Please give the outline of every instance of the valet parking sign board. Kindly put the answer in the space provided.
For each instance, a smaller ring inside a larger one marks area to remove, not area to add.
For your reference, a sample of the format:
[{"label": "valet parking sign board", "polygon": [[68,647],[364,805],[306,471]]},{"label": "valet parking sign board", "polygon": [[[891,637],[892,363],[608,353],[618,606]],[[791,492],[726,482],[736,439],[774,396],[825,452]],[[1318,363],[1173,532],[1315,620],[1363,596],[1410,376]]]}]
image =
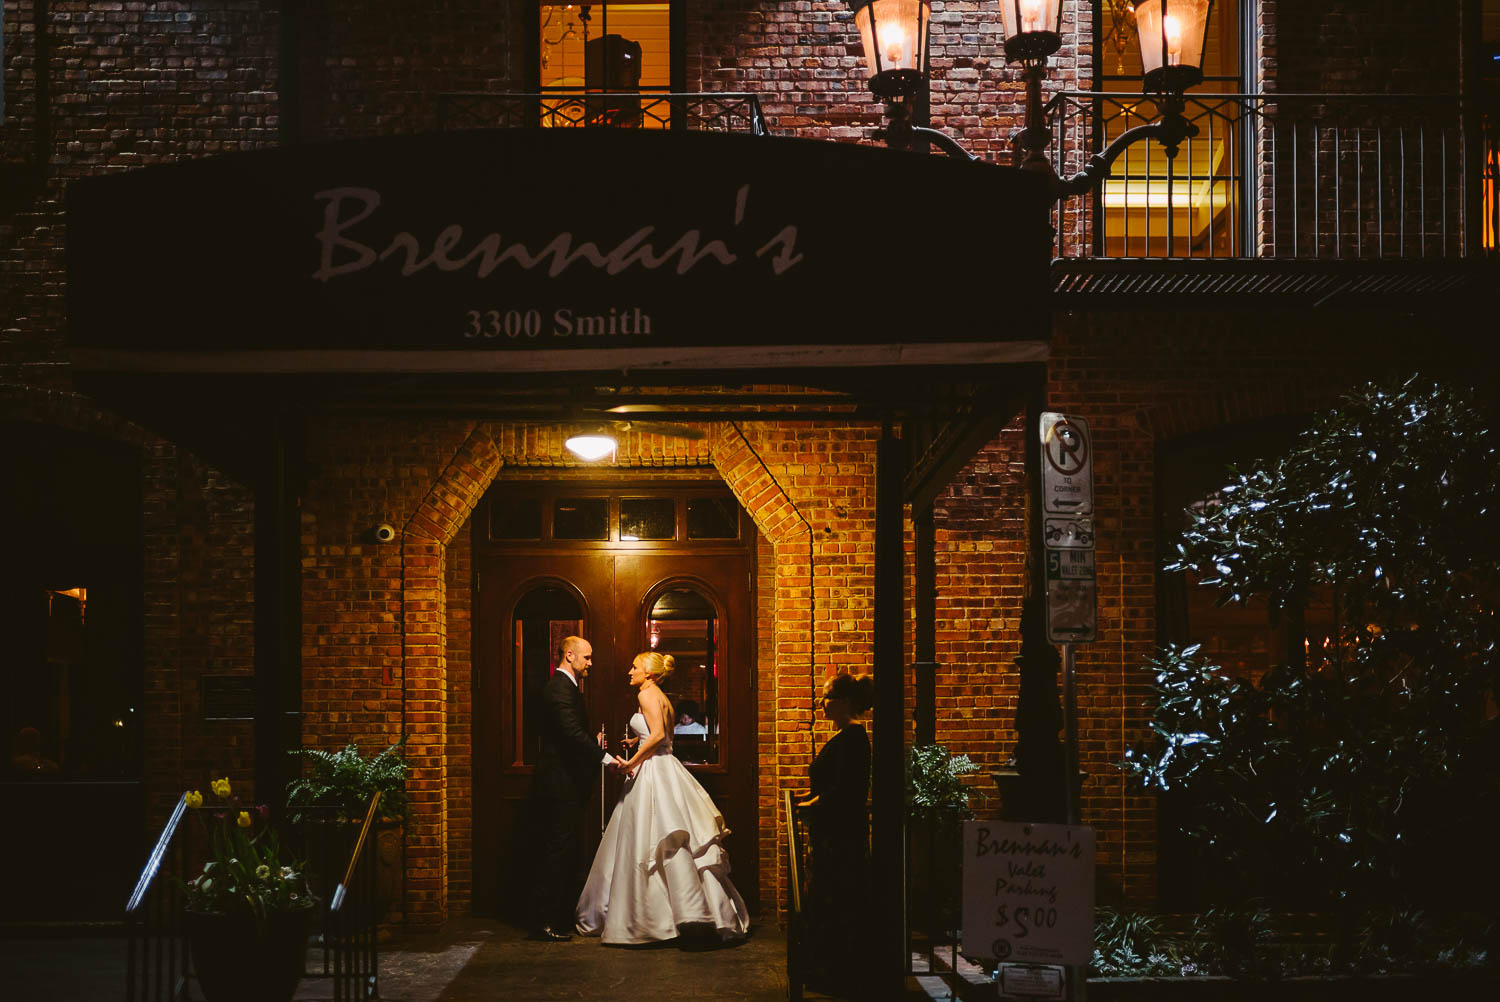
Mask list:
[{"label": "valet parking sign board", "polygon": [[[1004,964],[1083,965],[1091,961],[1093,945],[1095,837],[1092,828],[1065,825],[972,821],[965,823],[963,841],[963,952],[971,956],[992,958]],[[1046,998],[1050,986],[1056,986],[1054,997],[1061,997],[1061,974],[1044,968],[1013,972],[1018,994]]]},{"label": "valet parking sign board", "polygon": [[1095,539],[1093,517],[1092,448],[1087,423],[1081,418],[1047,411],[1041,415],[1043,510],[1042,527],[1047,579],[1048,638],[1052,643],[1073,644],[1093,642],[1097,637],[1097,613],[1095,567]]}]

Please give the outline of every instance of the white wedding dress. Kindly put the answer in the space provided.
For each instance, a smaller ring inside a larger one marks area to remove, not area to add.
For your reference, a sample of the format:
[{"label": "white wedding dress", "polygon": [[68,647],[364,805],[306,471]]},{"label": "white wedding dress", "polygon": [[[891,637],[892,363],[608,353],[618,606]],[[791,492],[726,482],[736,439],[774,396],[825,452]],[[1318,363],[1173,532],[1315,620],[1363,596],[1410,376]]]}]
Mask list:
[{"label": "white wedding dress", "polygon": [[[744,937],[749,925],[746,905],[729,879],[730,865],[722,841],[729,831],[713,800],[672,752],[670,732],[627,781],[604,834],[576,910],[576,928],[581,935],[601,935],[606,944],[638,944],[674,939],[682,926],[714,927],[723,939]],[[629,727],[640,738],[650,733],[642,713],[634,713]]]}]

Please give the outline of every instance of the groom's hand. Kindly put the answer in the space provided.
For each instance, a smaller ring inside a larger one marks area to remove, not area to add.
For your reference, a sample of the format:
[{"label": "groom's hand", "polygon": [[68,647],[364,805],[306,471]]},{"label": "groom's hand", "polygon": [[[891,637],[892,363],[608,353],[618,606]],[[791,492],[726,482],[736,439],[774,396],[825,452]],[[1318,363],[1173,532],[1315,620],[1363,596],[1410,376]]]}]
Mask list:
[{"label": "groom's hand", "polygon": [[607,741],[605,732],[605,728],[601,726],[596,738],[598,747],[602,750],[607,750]]}]

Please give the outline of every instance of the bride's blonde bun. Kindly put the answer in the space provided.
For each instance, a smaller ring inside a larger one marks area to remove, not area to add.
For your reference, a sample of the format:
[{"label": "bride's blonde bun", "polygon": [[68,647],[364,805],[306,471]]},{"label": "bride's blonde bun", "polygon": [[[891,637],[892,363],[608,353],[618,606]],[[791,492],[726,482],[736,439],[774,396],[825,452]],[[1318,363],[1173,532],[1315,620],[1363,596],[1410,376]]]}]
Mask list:
[{"label": "bride's blonde bun", "polygon": [[671,655],[664,655],[654,651],[647,651],[637,656],[635,663],[654,681],[660,684],[675,670],[675,661]]}]

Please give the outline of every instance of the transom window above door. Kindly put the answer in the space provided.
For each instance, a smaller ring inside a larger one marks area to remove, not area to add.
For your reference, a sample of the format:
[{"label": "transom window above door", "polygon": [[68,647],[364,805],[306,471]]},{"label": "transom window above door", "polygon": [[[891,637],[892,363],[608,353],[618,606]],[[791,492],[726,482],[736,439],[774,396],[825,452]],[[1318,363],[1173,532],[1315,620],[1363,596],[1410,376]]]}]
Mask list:
[{"label": "transom window above door", "polygon": [[585,547],[611,546],[649,548],[690,546],[737,545],[745,538],[744,513],[732,493],[716,485],[615,487],[499,484],[490,491],[488,535],[491,542],[511,544],[548,544]]}]

